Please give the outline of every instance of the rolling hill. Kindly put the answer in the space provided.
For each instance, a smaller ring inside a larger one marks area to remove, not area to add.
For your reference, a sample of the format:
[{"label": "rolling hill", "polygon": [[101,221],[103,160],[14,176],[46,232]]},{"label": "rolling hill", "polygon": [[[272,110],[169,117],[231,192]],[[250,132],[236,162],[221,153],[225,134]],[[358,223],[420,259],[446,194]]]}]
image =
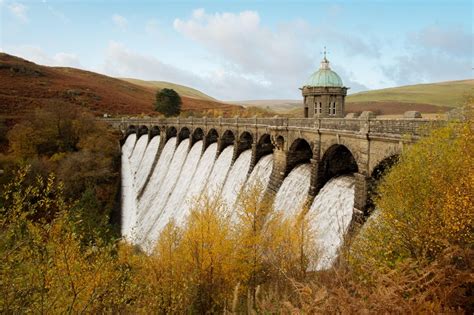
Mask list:
[{"label": "rolling hill", "polygon": [[148,81],[130,78],[119,78],[125,81],[141,86],[145,87],[150,88],[156,91],[165,88],[169,88],[175,90],[179,95],[183,96],[205,100],[213,101],[217,101],[216,99],[200,91],[193,88],[173,83],[164,81]]},{"label": "rolling hill", "polygon": [[[155,96],[156,88],[139,85],[92,72],[71,68],[43,66],[5,53],[0,53],[0,117],[5,118],[16,118],[38,107],[49,104],[56,104],[69,103],[79,106],[98,115],[106,113],[116,115],[156,114],[152,106]],[[239,106],[227,104],[207,98],[198,98],[182,95],[183,106],[183,111],[202,112],[210,110],[226,111],[231,110],[241,110]]]},{"label": "rolling hill", "polygon": [[[464,103],[466,95],[474,95],[474,80],[461,80],[427,84],[421,84],[391,88],[356,93],[347,96],[346,101],[346,112],[360,112],[366,110],[370,110],[383,115],[398,115],[410,110],[415,110],[425,113],[442,113],[460,106]],[[230,103],[246,106],[252,106],[268,108],[282,115],[298,116],[302,116],[302,100],[254,100],[250,101],[239,101]]]}]

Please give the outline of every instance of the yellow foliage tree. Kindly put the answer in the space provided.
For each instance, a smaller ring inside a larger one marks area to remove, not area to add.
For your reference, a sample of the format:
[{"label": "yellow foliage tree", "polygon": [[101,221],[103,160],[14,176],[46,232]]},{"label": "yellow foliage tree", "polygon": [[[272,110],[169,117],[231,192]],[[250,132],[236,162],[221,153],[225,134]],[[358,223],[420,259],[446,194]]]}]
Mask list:
[{"label": "yellow foliage tree", "polygon": [[377,210],[374,218],[362,231],[352,250],[353,258],[357,264],[370,258],[380,265],[391,266],[406,258],[420,260],[425,259],[432,260],[448,246],[472,246],[474,239],[474,126],[471,118],[464,122],[452,123],[445,127],[432,132],[431,136],[421,140],[403,153],[398,164],[385,176],[378,188],[378,196],[375,202]]}]

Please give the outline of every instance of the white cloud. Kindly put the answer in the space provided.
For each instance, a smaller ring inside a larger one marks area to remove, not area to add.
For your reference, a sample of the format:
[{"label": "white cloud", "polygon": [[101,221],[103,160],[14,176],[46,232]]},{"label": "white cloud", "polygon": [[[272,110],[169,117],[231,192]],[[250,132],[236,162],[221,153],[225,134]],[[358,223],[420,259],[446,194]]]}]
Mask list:
[{"label": "white cloud", "polygon": [[48,55],[42,48],[38,46],[28,45],[22,45],[20,46],[9,46],[5,48],[5,52],[34,62],[42,65],[55,66],[59,66],[81,68],[81,64],[79,59],[77,55],[70,53],[60,52],[53,55]]},{"label": "white cloud", "polygon": [[7,8],[8,8],[11,14],[13,14],[16,18],[25,23],[28,22],[27,11],[28,11],[28,7],[20,3],[16,2],[8,4],[7,3]]},{"label": "white cloud", "polygon": [[112,20],[114,24],[118,27],[122,29],[124,29],[128,27],[128,20],[124,17],[120,15],[116,14],[115,13],[112,17]]},{"label": "white cloud", "polygon": [[473,49],[474,35],[459,28],[441,28],[437,26],[428,26],[418,31],[406,35],[406,52],[395,57],[393,63],[382,67],[385,75],[397,84],[414,84],[424,82],[430,82],[456,80],[472,78],[472,73]]},{"label": "white cloud", "polygon": [[424,27],[420,32],[415,32],[408,35],[408,44],[413,47],[420,46],[423,48],[435,50],[454,56],[472,56],[473,52],[474,34],[466,32],[466,31],[460,28],[446,29],[448,28],[441,28],[435,25]]},{"label": "white cloud", "polygon": [[248,77],[242,75],[225,69],[219,69],[206,73],[201,73],[197,74],[166,63],[153,56],[140,54],[132,51],[127,47],[120,43],[110,41],[107,49],[105,62],[99,71],[115,77],[129,77],[147,80],[155,80],[166,81],[185,85],[196,88],[210,95],[219,99],[241,99],[251,95],[256,96],[262,95],[262,92],[269,93],[270,91],[266,83],[256,78]]},{"label": "white cloud", "polygon": [[192,17],[188,20],[175,19],[173,28],[217,54],[226,62],[233,63],[233,66],[246,73],[268,76],[281,74],[288,75],[306,70],[311,61],[302,51],[298,38],[297,29],[292,30],[293,25],[289,25],[277,31],[272,31],[261,25],[259,14],[254,11],[244,11],[236,14],[232,13],[222,13],[208,14],[202,9],[198,9],[193,12]]}]

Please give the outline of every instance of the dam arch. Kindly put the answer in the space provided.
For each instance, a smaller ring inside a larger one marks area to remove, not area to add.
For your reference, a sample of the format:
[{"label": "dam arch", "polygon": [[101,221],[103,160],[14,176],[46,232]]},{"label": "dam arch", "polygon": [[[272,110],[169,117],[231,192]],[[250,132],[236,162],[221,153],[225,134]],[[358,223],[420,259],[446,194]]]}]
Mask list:
[{"label": "dam arch", "polygon": [[358,173],[359,172],[359,168],[355,157],[351,150],[346,146],[341,144],[334,144],[327,149],[324,153],[319,163],[319,173],[317,185],[319,191],[331,178],[342,175]]},{"label": "dam arch", "polygon": [[189,139],[191,133],[190,132],[189,128],[185,127],[182,127],[179,132],[177,136],[177,145],[179,145],[179,143],[185,139]]},{"label": "dam arch", "polygon": [[311,147],[309,143],[304,139],[302,138],[298,138],[294,140],[289,149],[287,157],[287,163],[286,167],[285,176],[290,173],[292,169],[299,164],[310,163],[313,156],[313,152]]}]

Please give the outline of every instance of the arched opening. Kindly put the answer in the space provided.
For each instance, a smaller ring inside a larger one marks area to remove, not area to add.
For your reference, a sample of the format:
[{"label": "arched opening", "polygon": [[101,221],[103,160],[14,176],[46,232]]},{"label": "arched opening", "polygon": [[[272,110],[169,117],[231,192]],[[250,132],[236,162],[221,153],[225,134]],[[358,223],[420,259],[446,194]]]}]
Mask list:
[{"label": "arched opening", "polygon": [[367,194],[367,210],[369,213],[375,208],[374,201],[378,194],[377,191],[377,187],[381,180],[387,173],[399,160],[399,155],[392,155],[380,161],[377,165],[372,171],[371,175],[368,181]]},{"label": "arched opening", "polygon": [[177,135],[177,131],[175,127],[169,127],[167,128],[166,129],[166,140],[168,140],[173,137],[176,137]]},{"label": "arched opening", "polygon": [[239,137],[238,141],[234,143],[235,147],[234,149],[235,151],[235,158],[238,158],[243,151],[247,150],[252,148],[253,139],[252,135],[248,132],[243,132]]},{"label": "arched opening", "polygon": [[143,135],[148,134],[148,127],[143,125],[139,127],[137,131],[137,139]]},{"label": "arched opening", "polygon": [[211,144],[217,142],[219,137],[217,132],[216,129],[210,129],[207,134],[205,140],[206,140],[205,143],[206,148]]},{"label": "arched opening", "polygon": [[200,128],[196,128],[193,132],[191,138],[191,145],[194,145],[195,143],[204,139],[204,133],[202,129]]},{"label": "arched opening", "polygon": [[244,132],[240,135],[239,140],[239,149],[242,151],[249,149],[251,149],[253,141],[253,138],[250,132]]},{"label": "arched opening", "polygon": [[[290,147],[288,154],[286,173],[287,175],[297,164],[309,163],[313,155],[311,147],[305,139],[299,138],[294,141]],[[277,142],[278,144],[278,139]]]},{"label": "arched opening", "polygon": [[336,144],[332,146],[324,153],[319,169],[318,184],[319,188],[321,188],[333,177],[342,175],[346,174],[350,174],[358,172],[358,168],[357,163],[351,151],[345,146]]},{"label": "arched opening", "polygon": [[136,133],[137,129],[138,128],[134,125],[129,125],[126,130],[125,137],[126,139],[130,134],[135,133]]},{"label": "arched opening", "polygon": [[260,138],[257,144],[256,149],[256,159],[255,163],[257,163],[262,156],[273,153],[274,147],[274,146],[271,141],[271,136],[268,134],[263,134]]},{"label": "arched opening", "polygon": [[149,134],[150,140],[154,137],[158,135],[160,135],[161,132],[159,127],[158,126],[154,126],[150,129],[150,133]]},{"label": "arched opening", "polygon": [[177,141],[178,139],[178,145],[182,140],[187,139],[188,139],[190,135],[190,131],[187,127],[183,127],[180,131],[178,135]]},{"label": "arched opening", "polygon": [[235,137],[232,131],[227,129],[221,137],[221,146],[220,151],[224,150],[227,146],[232,145],[233,145],[235,141]]}]

